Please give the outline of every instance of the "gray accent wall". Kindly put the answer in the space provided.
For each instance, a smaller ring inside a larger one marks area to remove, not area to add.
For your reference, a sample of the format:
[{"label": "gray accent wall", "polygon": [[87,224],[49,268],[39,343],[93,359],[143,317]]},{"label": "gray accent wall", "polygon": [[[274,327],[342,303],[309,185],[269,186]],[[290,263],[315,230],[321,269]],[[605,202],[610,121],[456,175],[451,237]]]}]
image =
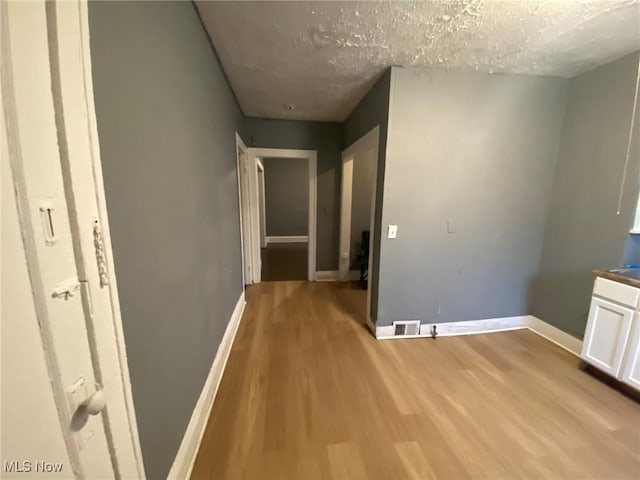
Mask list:
[{"label": "gray accent wall", "polygon": [[528,314],[528,303],[531,284],[538,271],[564,115],[568,83],[566,79],[393,67],[392,76],[382,218],[382,229],[391,224],[398,225],[397,239],[382,238],[380,253],[380,277],[377,323],[385,326],[396,320],[419,319],[424,323],[448,322],[523,315]]},{"label": "gray accent wall", "polygon": [[368,276],[368,286],[371,290],[371,319],[375,322],[378,315],[379,263],[379,256],[381,241],[381,229],[382,209],[384,190],[386,154],[387,146],[390,90],[392,81],[391,69],[387,69],[377,81],[372,88],[343,123],[343,149],[347,148],[374,128],[379,125],[379,143],[377,169],[375,212],[375,229],[373,233],[373,265],[370,265]]},{"label": "gray accent wall", "polygon": [[317,211],[316,266],[317,270],[338,270],[338,249],[339,235],[342,132],[340,123],[326,122],[315,122],[245,118],[243,139],[248,147],[317,150]]},{"label": "gray accent wall", "polygon": [[308,235],[309,208],[309,191],[308,160],[292,158],[264,158],[262,161],[264,168],[265,188],[266,236],[303,236]]},{"label": "gray accent wall", "polygon": [[[531,311],[534,315],[576,337],[582,338],[586,324],[594,278],[590,270],[596,268],[608,268],[618,266],[625,256],[625,242],[627,242],[626,261],[633,262],[638,260],[638,241],[629,238],[629,230],[632,226],[638,194],[638,179],[640,158],[638,122],[634,131],[630,160],[620,216],[616,213],[620,183],[622,178],[634,96],[639,54],[635,53],[572,79],[570,84],[567,111],[546,232],[542,259],[534,293]],[[636,112],[636,119],[640,118],[640,112]]]},{"label": "gray accent wall", "polygon": [[89,2],[89,11],[95,102],[107,202],[126,345],[144,463],[148,479],[165,478],[171,466],[229,320],[242,290],[242,281],[235,139],[243,118],[192,2]]},{"label": "gray accent wall", "polygon": [[376,169],[377,159],[374,154],[374,149],[362,152],[356,155],[353,161],[352,197],[351,216],[351,251],[352,270],[359,270],[359,265],[357,257],[362,250],[362,231],[370,231],[371,221],[372,197],[373,188],[376,177]]}]

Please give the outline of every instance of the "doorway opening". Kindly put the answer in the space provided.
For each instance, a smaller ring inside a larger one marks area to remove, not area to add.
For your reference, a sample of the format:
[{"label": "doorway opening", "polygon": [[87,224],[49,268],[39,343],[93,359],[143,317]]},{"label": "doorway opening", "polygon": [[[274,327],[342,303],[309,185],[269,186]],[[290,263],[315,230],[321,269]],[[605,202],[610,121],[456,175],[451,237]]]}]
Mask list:
[{"label": "doorway opening", "polygon": [[303,158],[262,157],[258,162],[258,184],[260,195],[261,230],[264,234],[261,239],[262,281],[306,280],[308,278],[309,202],[308,162]]},{"label": "doorway opening", "polygon": [[245,284],[254,284],[263,281],[296,280],[315,280],[316,252],[316,151],[304,150],[249,148],[239,145],[238,152],[239,174]]},{"label": "doorway opening", "polygon": [[339,256],[338,262],[339,268],[339,280],[344,282],[351,281],[357,281],[360,288],[367,290],[366,311],[367,322],[371,323],[371,285],[369,274],[372,270],[375,257],[373,253],[374,244],[373,237],[375,230],[375,212],[378,156],[379,134],[378,125],[342,152],[342,177]]}]

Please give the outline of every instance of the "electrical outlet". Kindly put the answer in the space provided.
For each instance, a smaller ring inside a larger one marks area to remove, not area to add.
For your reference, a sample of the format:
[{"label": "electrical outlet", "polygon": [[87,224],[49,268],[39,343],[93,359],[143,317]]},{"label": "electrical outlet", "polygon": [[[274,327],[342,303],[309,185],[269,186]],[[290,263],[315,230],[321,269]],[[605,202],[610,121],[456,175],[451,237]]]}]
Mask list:
[{"label": "electrical outlet", "polygon": [[397,236],[397,232],[398,226],[396,225],[389,225],[388,228],[388,238],[391,239],[395,239]]}]

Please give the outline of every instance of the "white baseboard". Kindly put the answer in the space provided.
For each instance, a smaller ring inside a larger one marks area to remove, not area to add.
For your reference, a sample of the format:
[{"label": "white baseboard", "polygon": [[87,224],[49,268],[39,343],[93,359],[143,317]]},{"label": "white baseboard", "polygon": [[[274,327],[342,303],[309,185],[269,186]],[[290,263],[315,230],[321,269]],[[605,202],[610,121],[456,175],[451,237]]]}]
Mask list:
[{"label": "white baseboard", "polygon": [[315,280],[318,281],[337,281],[338,277],[338,271],[316,271]]},{"label": "white baseboard", "polygon": [[528,328],[535,333],[545,338],[571,353],[577,356],[581,356],[582,346],[582,340],[576,338],[552,325],[547,323],[540,319],[534,316],[529,316],[529,323]]},{"label": "white baseboard", "polygon": [[273,243],[308,243],[308,236],[266,236],[266,244]]},{"label": "white baseboard", "polygon": [[[333,270],[331,271],[316,271],[315,281],[339,281],[340,278],[339,271]],[[356,270],[351,270],[349,273],[349,281],[356,281],[360,280],[360,271]]]},{"label": "white baseboard", "polygon": [[239,298],[228,324],[200,396],[196,404],[178,451],[168,475],[168,480],[182,480],[190,477],[205,429],[231,349],[246,304],[244,290]]},{"label": "white baseboard", "polygon": [[449,336],[458,335],[477,334],[527,328],[528,322],[528,316],[517,316],[515,317],[509,317],[479,320],[456,322],[451,322],[432,324],[420,324],[420,335],[404,336],[394,336],[394,326],[376,326],[376,338],[381,339],[416,338],[431,337],[431,327],[436,324],[438,336]]},{"label": "white baseboard", "polygon": [[[582,341],[532,315],[520,316],[469,321],[437,323],[437,336],[447,336],[477,334],[506,331],[526,328],[575,355],[580,356],[582,345]],[[433,324],[420,324],[420,335],[404,336],[394,336],[394,325],[384,326],[376,326],[369,320],[368,324],[377,339],[385,339],[422,338],[431,336],[431,328]]]}]

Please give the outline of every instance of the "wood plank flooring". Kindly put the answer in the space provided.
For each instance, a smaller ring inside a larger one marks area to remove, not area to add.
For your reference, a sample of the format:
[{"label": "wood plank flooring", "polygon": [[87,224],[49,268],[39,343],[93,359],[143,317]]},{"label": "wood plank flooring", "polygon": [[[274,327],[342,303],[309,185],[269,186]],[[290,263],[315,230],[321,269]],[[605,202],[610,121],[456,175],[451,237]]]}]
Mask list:
[{"label": "wood plank flooring", "polygon": [[262,281],[275,281],[306,280],[308,277],[307,273],[308,269],[308,243],[272,243],[261,249],[262,270],[261,275]]},{"label": "wood plank flooring", "polygon": [[498,479],[640,479],[640,406],[577,368],[578,359],[531,332],[521,331],[433,339],[376,340],[364,326],[365,292],[339,283],[273,282],[249,287],[246,293],[248,302],[198,454],[192,478],[311,479],[448,479],[475,478]]}]

